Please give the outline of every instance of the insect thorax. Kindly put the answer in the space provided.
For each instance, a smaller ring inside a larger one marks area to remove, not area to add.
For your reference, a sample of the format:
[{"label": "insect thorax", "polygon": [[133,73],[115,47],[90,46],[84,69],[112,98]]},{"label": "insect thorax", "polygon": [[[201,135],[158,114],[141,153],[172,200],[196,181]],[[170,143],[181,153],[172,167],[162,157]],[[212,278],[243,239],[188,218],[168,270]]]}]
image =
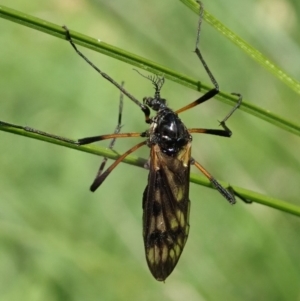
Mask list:
[{"label": "insect thorax", "polygon": [[170,156],[174,156],[185,146],[192,140],[192,138],[187,129],[176,113],[169,108],[165,107],[158,111],[156,116],[154,117],[149,130],[149,146],[153,144],[158,144],[162,152]]}]

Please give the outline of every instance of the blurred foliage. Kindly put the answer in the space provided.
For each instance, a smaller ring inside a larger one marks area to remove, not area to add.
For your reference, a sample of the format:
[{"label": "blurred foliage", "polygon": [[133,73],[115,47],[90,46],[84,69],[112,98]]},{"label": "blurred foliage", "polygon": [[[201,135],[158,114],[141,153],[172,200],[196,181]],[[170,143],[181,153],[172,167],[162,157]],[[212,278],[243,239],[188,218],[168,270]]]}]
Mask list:
[{"label": "blurred foliage", "polygon": [[[0,300],[155,300],[252,300],[256,298],[267,300],[298,300],[300,295],[299,229],[300,223],[298,218],[257,204],[229,206],[217,192],[191,184],[191,230],[188,242],[177,267],[165,284],[156,282],[148,271],[143,248],[141,198],[147,179],[147,171],[122,164],[115,170],[97,192],[92,194],[88,190],[102,158],[1,132],[0,178]],[[0,84],[1,98],[0,120],[26,125],[59,135],[76,138],[112,132],[116,124],[119,92],[100,77],[75,54],[68,43],[0,18],[1,34]],[[178,1],[92,0],[31,2],[2,0],[2,4],[58,24],[66,24],[70,28],[150,59],[209,83],[207,76],[193,52],[198,18]],[[217,178],[299,205],[299,138],[242,112],[237,112],[228,123],[234,134],[231,139],[194,135],[193,156]],[[209,11],[222,22],[296,78],[300,79],[300,70],[298,66],[300,38],[299,33],[300,6],[297,1],[272,0],[228,1],[215,0],[204,3]],[[201,49],[222,90],[240,92],[251,102],[299,123],[300,104],[298,95],[289,89],[204,22],[201,39]],[[120,83],[124,79],[126,88],[139,99],[153,94],[153,88],[128,65],[88,50],[82,49],[91,59]],[[226,115],[230,107],[212,99],[201,107],[181,114],[189,127],[216,128],[220,119]],[[198,93],[168,81],[164,86],[163,95],[174,110],[199,97]],[[135,105],[125,99],[123,131],[142,131],[146,129],[141,112]],[[117,151],[126,151],[137,139],[120,139],[116,144]],[[145,148],[136,154],[147,159],[149,150]]]}]

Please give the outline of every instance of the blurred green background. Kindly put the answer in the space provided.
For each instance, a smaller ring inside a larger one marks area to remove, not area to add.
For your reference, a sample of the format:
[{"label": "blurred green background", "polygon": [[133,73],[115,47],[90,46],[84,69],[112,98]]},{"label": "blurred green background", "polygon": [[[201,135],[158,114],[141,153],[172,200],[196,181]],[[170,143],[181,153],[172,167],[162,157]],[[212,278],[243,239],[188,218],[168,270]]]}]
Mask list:
[{"label": "blurred green background", "polygon": [[[300,300],[300,218],[257,204],[247,205],[241,202],[231,207],[216,191],[191,184],[191,229],[189,239],[178,265],[165,284],[155,281],[148,270],[144,254],[142,235],[142,196],[147,180],[147,171],[124,164],[119,165],[96,193],[90,193],[89,189],[102,158],[7,133],[0,131],[0,300],[190,300]],[[1,93],[0,120],[28,126],[74,139],[112,132],[116,124],[119,94],[118,90],[99,76],[75,54],[67,42],[0,18],[0,89]],[[131,0],[21,1],[1,0],[2,4],[57,24],[66,24],[70,28],[147,58],[208,83],[208,78],[193,52],[198,17],[178,1],[170,0],[137,1]],[[231,139],[200,135],[194,135],[193,156],[217,178],[300,206],[300,181],[299,138],[239,110],[228,123],[234,134]],[[300,78],[300,40],[299,29],[300,1],[268,0],[216,0],[204,2],[207,10],[295,78]],[[297,95],[204,22],[201,39],[201,49],[222,90],[240,92],[250,102],[299,123],[300,101]],[[94,52],[81,48],[88,57],[120,83],[124,79],[126,88],[139,99],[153,95],[153,87],[133,70],[131,66]],[[220,121],[231,108],[214,99],[181,115],[189,127],[217,128]],[[172,108],[177,109],[199,97],[199,93],[167,81],[162,92]],[[125,97],[123,131],[143,131],[147,128],[140,110]],[[116,149],[121,152],[126,150],[140,139],[118,139]],[[150,149],[144,148],[135,155],[147,158]]]}]

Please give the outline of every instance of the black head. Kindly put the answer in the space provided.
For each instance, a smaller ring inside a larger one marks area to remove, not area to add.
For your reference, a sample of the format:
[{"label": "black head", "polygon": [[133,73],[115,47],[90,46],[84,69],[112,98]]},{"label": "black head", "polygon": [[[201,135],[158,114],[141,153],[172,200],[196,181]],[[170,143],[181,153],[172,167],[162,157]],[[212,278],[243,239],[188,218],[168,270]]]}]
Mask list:
[{"label": "black head", "polygon": [[148,106],[155,111],[158,111],[166,107],[166,99],[160,97],[160,91],[165,81],[164,77],[159,77],[158,75],[150,76],[146,76],[140,73],[138,70],[134,69],[136,71],[142,76],[151,81],[154,86],[155,90],[155,92],[154,97],[144,97],[143,99],[143,103]]}]

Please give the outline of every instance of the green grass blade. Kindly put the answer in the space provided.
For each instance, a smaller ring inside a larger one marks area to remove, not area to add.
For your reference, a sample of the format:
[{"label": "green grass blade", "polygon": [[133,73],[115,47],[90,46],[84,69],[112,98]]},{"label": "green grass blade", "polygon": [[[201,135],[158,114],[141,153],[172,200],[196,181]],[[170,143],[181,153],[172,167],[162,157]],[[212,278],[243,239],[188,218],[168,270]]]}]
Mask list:
[{"label": "green grass blade", "polygon": [[[202,83],[196,79],[187,76],[149,60],[133,54],[98,40],[79,33],[74,31],[70,31],[75,43],[112,57],[150,72],[158,74],[164,74],[165,77],[173,81],[197,91],[205,92],[211,89],[212,87]],[[52,35],[65,40],[65,33],[61,26],[36,18],[6,7],[4,6],[0,6],[0,17],[4,18],[9,20]],[[272,113],[268,110],[261,108],[251,104],[247,101],[243,101],[242,105],[240,109],[248,113],[266,121],[300,137],[300,124],[290,121],[282,117]],[[233,106],[236,102],[236,98],[229,93],[221,92],[216,98],[223,102]],[[188,7],[197,7],[194,2],[186,0],[182,2],[188,5],[194,4]],[[235,41],[243,41],[239,38],[235,37]],[[229,32],[224,30],[228,36],[232,34]],[[275,74],[284,73],[279,71]],[[293,84],[294,89],[296,84]]]},{"label": "green grass blade", "polygon": [[[27,137],[70,148],[92,154],[105,157],[115,160],[121,155],[113,150],[101,147],[87,146],[86,145],[80,146],[76,144],[76,141],[68,138],[63,138],[69,141],[62,141],[51,137],[45,135],[43,136],[30,131],[27,131],[23,129],[0,122],[0,130]],[[238,187],[230,185],[237,193],[246,199],[295,215],[300,217],[300,207],[280,200],[245,189]],[[210,182],[207,178],[195,174],[191,174],[190,177],[191,182],[214,189]],[[147,160],[134,156],[127,156],[122,162],[143,168]],[[225,187],[229,187],[229,184],[221,181],[218,182]]]},{"label": "green grass blade", "polygon": [[[277,78],[293,90],[299,94],[300,94],[300,83],[285,72],[273,62],[256,49],[250,45],[225,26],[207,11],[205,9],[204,14],[204,20],[223,35],[231,41],[250,57],[273,74]],[[179,0],[197,14],[199,14],[199,4],[192,0]]]}]

